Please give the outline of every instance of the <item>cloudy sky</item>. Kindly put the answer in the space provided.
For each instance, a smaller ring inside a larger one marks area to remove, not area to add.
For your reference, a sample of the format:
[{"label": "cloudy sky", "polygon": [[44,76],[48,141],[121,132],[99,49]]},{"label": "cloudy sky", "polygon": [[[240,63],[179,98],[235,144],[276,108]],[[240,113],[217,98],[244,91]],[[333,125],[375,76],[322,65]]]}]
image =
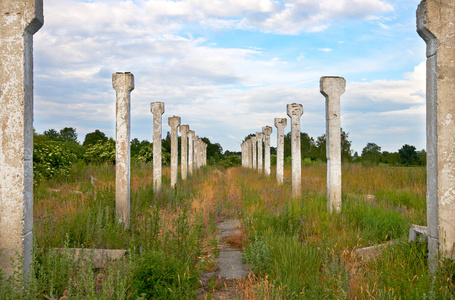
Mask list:
[{"label": "cloudy sky", "polygon": [[320,76],[343,76],[347,82],[346,92],[341,97],[342,128],[349,134],[353,149],[360,152],[368,142],[377,143],[383,150],[396,151],[405,144],[415,145],[418,150],[425,148],[425,43],[416,33],[415,13],[419,0],[143,0],[44,0],[45,25],[34,35],[35,93],[34,127],[40,133],[50,128],[76,127],[81,142],[87,133],[99,129],[114,138],[115,128],[115,92],[112,87],[112,72],[129,71],[135,75],[135,88],[132,92],[132,138],[152,140],[152,118],[150,102],[164,101],[163,134],[168,131],[167,118],[176,114],[198,134],[221,144],[225,150],[240,151],[240,143],[246,135],[259,131],[267,124],[273,127],[272,146],[276,146],[276,129],[273,125],[274,117],[286,117],[286,104],[294,102],[303,104],[304,112],[301,121],[301,130],[316,138],[325,132],[325,100],[319,91]]}]

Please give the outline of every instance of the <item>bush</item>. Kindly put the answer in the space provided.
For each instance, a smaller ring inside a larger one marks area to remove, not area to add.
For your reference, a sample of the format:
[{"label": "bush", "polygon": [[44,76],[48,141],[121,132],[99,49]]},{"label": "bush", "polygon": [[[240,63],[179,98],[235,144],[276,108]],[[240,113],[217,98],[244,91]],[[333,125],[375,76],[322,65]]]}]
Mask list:
[{"label": "bush", "polygon": [[191,275],[189,265],[165,253],[157,251],[153,251],[142,254],[138,261],[135,269],[133,272],[132,286],[136,291],[136,295],[146,299],[185,299],[190,298],[188,293],[195,289],[191,288],[197,283],[196,277]]},{"label": "bush", "polygon": [[88,147],[84,155],[84,160],[88,163],[92,163],[99,164],[107,162],[108,163],[115,163],[115,157],[116,155],[115,142],[112,138],[105,142],[99,140],[97,144]]},{"label": "bush", "polygon": [[44,178],[48,179],[56,177],[67,177],[71,167],[76,160],[76,155],[66,148],[62,142],[52,141],[46,141],[44,142],[39,142],[35,143],[33,153],[33,164],[35,179],[39,179]]}]

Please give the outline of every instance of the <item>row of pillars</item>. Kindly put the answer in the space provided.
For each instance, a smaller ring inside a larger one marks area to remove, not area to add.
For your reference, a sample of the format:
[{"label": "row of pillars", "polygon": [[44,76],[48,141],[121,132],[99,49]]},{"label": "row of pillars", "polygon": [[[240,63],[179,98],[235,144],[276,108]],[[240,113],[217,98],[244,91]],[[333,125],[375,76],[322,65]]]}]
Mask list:
[{"label": "row of pillars", "polygon": [[[341,136],[340,113],[340,97],[345,91],[346,82],[344,78],[340,77],[321,77],[320,82],[320,92],[325,96],[326,102],[326,126],[327,148],[327,203],[329,212],[337,212],[341,211]],[[270,136],[272,132],[272,127],[266,125],[262,131],[252,136],[241,144],[242,154],[242,166],[254,169],[262,173],[263,154],[262,147],[264,138],[265,149],[264,162],[264,174],[270,176]],[[301,130],[300,119],[303,114],[303,107],[301,104],[293,103],[287,105],[287,114],[290,118],[291,122],[292,185],[292,196],[295,198],[300,198],[302,193],[301,188],[302,173],[301,166],[301,147],[300,134]],[[283,184],[284,178],[284,129],[287,125],[287,118],[275,118],[274,123],[277,130],[277,159],[276,176],[278,184]]]},{"label": "row of pillars", "polygon": [[[117,72],[112,75],[112,79],[113,87],[116,92],[116,210],[119,221],[125,225],[128,229],[130,222],[130,122],[131,92],[134,88],[134,77],[132,73],[128,72]],[[178,128],[181,134],[181,174],[182,180],[186,180],[188,176],[206,164],[206,156],[207,144],[202,139],[195,135],[195,131],[189,129],[189,125],[181,125],[181,118],[175,115],[168,118],[168,124],[171,129],[171,177],[170,184],[171,188],[175,188],[178,180]],[[151,112],[153,115],[153,189],[157,192],[161,191],[162,179],[162,115],[165,110],[165,106],[163,102],[151,102]]]},{"label": "row of pillars", "polygon": [[[0,268],[8,275],[14,273],[9,260],[17,255],[21,258],[19,265],[27,279],[32,258],[33,196],[33,34],[39,30],[43,24],[43,0],[4,0],[0,6],[0,255]],[[417,31],[427,44],[427,216],[429,242],[429,261],[430,271],[435,272],[440,257],[454,258],[455,230],[455,148],[455,124],[453,120],[455,113],[454,91],[455,79],[455,60],[453,55],[455,46],[455,1],[422,0],[417,10]],[[300,133],[293,130],[293,144],[293,195],[300,195],[300,156],[295,160],[300,151],[300,144],[294,141]],[[154,162],[158,176],[154,176],[154,186],[158,189],[161,185],[161,173],[157,164],[161,162],[160,148],[156,148],[161,142],[161,130],[155,129],[153,133],[160,136],[158,143],[154,142]],[[298,104],[288,106],[293,127],[299,128],[300,109]],[[330,182],[332,177],[342,179],[331,166],[328,178],[329,193],[337,193],[337,184]],[[161,115],[164,111],[164,105],[157,105],[154,124],[161,126]],[[339,115],[328,109],[327,115],[327,124],[340,119]],[[195,142],[188,131],[188,151],[199,152],[198,146],[192,148]],[[337,137],[328,129],[328,145],[337,145]],[[328,149],[329,165],[334,167],[337,154]],[[328,206],[337,211],[341,202],[336,199]],[[194,162],[194,157],[188,152],[188,173],[191,173],[190,161]],[[125,143],[118,153],[129,153],[129,147]],[[330,101],[330,90],[324,91],[326,98]],[[123,170],[129,169],[129,165],[123,164]],[[119,91],[124,95],[130,92]],[[335,135],[340,131],[334,129]],[[325,86],[322,79],[321,86]]]}]

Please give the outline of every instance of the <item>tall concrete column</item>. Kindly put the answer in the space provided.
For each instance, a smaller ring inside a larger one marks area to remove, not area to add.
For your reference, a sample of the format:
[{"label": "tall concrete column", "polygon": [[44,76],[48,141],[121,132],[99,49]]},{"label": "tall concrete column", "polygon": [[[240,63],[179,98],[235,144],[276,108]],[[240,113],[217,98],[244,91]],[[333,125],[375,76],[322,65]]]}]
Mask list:
[{"label": "tall concrete column", "polygon": [[171,184],[170,182],[171,188],[175,188],[176,182],[177,184],[178,174],[178,128],[180,125],[181,120],[179,116],[172,116],[174,117],[169,117],[168,120],[168,124],[171,128]]},{"label": "tall concrete column", "polygon": [[194,170],[194,161],[193,163],[194,155],[194,145],[195,133],[193,130],[189,130],[188,133],[188,171],[189,175],[192,175]]},{"label": "tall concrete column", "polygon": [[262,128],[262,129],[264,136],[265,144],[264,171],[266,176],[270,176],[271,169],[270,164],[270,136],[272,132],[272,127],[268,126],[266,126]]},{"label": "tall concrete column", "polygon": [[[32,159],[33,149],[33,34],[39,30],[43,24],[43,0],[18,0],[16,1],[3,1],[0,5],[0,165],[0,246],[2,250],[0,254],[0,268],[4,271],[6,276],[11,276],[14,272],[10,259],[15,257],[20,273],[22,269],[26,281],[30,272],[30,264],[32,260],[32,250],[33,238],[32,234],[33,220],[33,163]],[[15,255],[20,254],[20,258]]]},{"label": "tall concrete column", "polygon": [[204,150],[203,161],[203,165],[206,166],[207,164],[207,148],[208,146],[205,142],[204,145]]},{"label": "tall concrete column", "polygon": [[181,174],[182,180],[186,180],[187,179],[188,169],[188,137],[189,125],[180,125],[179,129],[181,136]]},{"label": "tall concrete column", "polygon": [[245,142],[242,142],[241,145],[241,155],[242,167],[245,167],[245,163],[246,165],[245,161],[246,157],[245,152]]},{"label": "tall concrete column", "polygon": [[342,204],[341,159],[341,136],[340,113],[340,96],[345,92],[346,82],[344,78],[340,77],[321,77],[320,82],[320,93],[325,96],[326,102],[326,145],[327,167],[327,206],[329,213],[335,212],[340,213]]},{"label": "tall concrete column", "polygon": [[287,119],[285,118],[275,118],[274,121],[275,126],[277,129],[277,164],[276,171],[277,181],[279,185],[283,184],[284,161],[284,128],[286,127],[287,123]]},{"label": "tall concrete column", "polygon": [[257,142],[257,147],[258,151],[257,156],[257,160],[258,172],[261,173],[263,172],[263,133],[261,132],[256,132]]},{"label": "tall concrete column", "polygon": [[134,77],[132,73],[126,72],[125,73],[117,72],[112,75],[112,79],[113,87],[116,92],[116,211],[119,221],[127,228],[129,228],[130,220],[130,129],[131,125],[130,118],[130,94],[134,87]]},{"label": "tall concrete column", "polygon": [[250,137],[252,144],[252,166],[254,170],[257,170],[257,138],[256,136],[252,136]]},{"label": "tall concrete column", "polygon": [[301,153],[300,130],[300,118],[303,114],[303,105],[294,103],[287,105],[287,113],[291,120],[291,142],[292,164],[292,194],[294,198],[301,198]]},{"label": "tall concrete column", "polygon": [[455,124],[453,120],[455,113],[454,88],[455,84],[455,60],[454,56],[455,42],[455,1],[425,0],[419,4],[417,11],[417,31],[427,44],[427,90],[426,94],[427,120],[427,219],[429,258],[429,267],[431,272],[435,272],[438,266],[438,257],[455,258],[454,248],[455,238],[455,149]]},{"label": "tall concrete column", "polygon": [[193,171],[196,172],[199,166],[198,163],[199,163],[198,159],[199,149],[198,141],[199,143],[199,137],[197,136],[194,137],[193,145],[194,149],[193,166]]},{"label": "tall concrete column", "polygon": [[248,155],[248,168],[253,169],[253,143],[251,138],[250,137],[247,141]]},{"label": "tall concrete column", "polygon": [[155,191],[161,191],[162,175],[162,115],[164,112],[164,102],[151,102],[151,111],[153,115],[153,186]]}]

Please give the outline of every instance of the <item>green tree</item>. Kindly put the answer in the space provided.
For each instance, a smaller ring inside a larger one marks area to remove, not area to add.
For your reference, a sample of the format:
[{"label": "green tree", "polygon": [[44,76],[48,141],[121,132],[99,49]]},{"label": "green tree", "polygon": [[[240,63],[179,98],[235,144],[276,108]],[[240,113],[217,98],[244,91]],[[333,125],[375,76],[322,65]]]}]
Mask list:
[{"label": "green tree", "polygon": [[78,143],[76,129],[71,127],[66,127],[62,129],[61,129],[59,133],[59,140],[63,142],[71,142]]},{"label": "green tree", "polygon": [[60,135],[59,134],[55,129],[50,129],[46,131],[45,130],[43,134],[50,140],[56,141],[59,140]]},{"label": "green tree", "polygon": [[102,132],[100,130],[96,129],[94,132],[88,133],[85,137],[84,141],[82,145],[83,146],[87,148],[93,145],[96,145],[99,141],[103,142],[103,143],[108,141],[108,137]]},{"label": "green tree", "polygon": [[362,162],[369,164],[376,165],[378,165],[380,161],[381,157],[381,147],[374,143],[367,143],[367,144],[363,149],[361,154]]},{"label": "green tree", "polygon": [[398,152],[400,156],[400,163],[407,166],[416,165],[420,164],[419,163],[419,157],[416,151],[416,147],[411,145],[405,144],[402,148],[398,150]]}]

